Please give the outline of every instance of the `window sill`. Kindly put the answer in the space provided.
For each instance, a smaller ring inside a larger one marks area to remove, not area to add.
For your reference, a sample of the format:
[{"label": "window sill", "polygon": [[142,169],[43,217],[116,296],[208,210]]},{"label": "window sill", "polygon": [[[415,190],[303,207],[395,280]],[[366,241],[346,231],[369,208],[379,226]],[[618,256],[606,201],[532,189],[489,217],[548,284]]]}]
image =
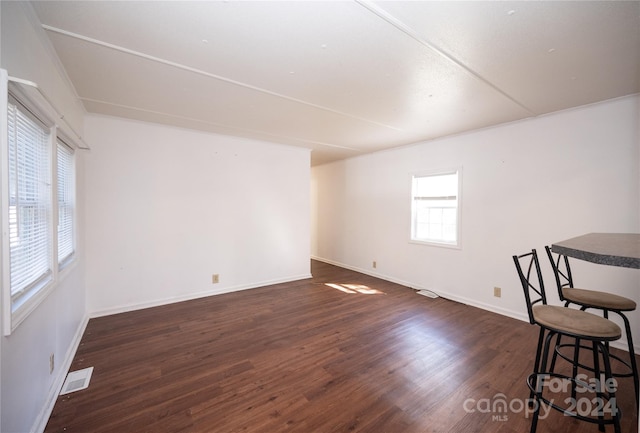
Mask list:
[{"label": "window sill", "polygon": [[5,311],[7,319],[5,319],[3,329],[4,336],[8,336],[16,330],[20,324],[24,322],[39,306],[72,272],[77,266],[77,260],[74,258],[65,263],[64,267],[60,269],[55,278],[51,278],[43,283],[34,293],[21,301],[19,305],[14,305],[8,301],[9,308]]},{"label": "window sill", "polygon": [[459,242],[455,244],[443,242],[412,239],[410,238],[409,243],[419,245],[438,247],[442,248],[451,249],[455,249],[460,250],[463,248]]},{"label": "window sill", "polygon": [[21,301],[19,305],[13,305],[10,301],[9,303],[10,307],[5,309],[4,313],[8,313],[4,322],[4,335],[8,336],[17,329],[17,328],[49,295],[55,288],[57,284],[52,278],[46,282],[40,288],[27,298]]}]

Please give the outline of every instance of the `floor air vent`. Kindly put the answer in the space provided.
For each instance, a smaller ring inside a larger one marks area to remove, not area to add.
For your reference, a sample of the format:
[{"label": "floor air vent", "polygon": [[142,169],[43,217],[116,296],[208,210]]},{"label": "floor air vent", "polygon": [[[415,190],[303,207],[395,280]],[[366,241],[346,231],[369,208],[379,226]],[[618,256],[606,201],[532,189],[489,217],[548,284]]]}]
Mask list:
[{"label": "floor air vent", "polygon": [[89,386],[89,384],[93,370],[93,366],[85,369],[75,371],[68,374],[66,379],[61,390],[60,395],[62,395],[85,389]]}]

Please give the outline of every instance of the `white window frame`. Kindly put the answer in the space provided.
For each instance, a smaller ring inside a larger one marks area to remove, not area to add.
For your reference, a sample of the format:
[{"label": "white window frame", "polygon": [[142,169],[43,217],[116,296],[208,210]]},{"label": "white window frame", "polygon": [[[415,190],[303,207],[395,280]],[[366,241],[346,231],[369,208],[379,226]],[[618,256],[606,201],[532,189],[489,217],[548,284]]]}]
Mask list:
[{"label": "white window frame", "polygon": [[[418,172],[411,174],[411,193],[410,242],[412,243],[459,249],[462,249],[461,236],[462,182],[462,167],[455,167],[444,169]],[[425,198],[416,196],[416,187],[417,179],[428,177],[442,176],[445,175],[457,175],[457,191],[455,196],[442,197],[445,200],[455,200],[456,204],[456,214],[455,241],[450,241],[440,238],[420,238],[417,234],[418,201]]]},{"label": "white window frame", "polygon": [[[56,206],[57,214],[56,219],[57,235],[56,260],[59,271],[64,268],[74,261],[75,256],[76,244],[75,228],[76,224],[76,214],[75,199],[76,195],[75,182],[75,151],[73,147],[67,144],[61,137],[57,137],[56,142],[55,176],[56,178]],[[61,166],[63,165],[59,156],[61,151],[67,153],[69,165],[64,173],[67,176],[61,181]],[[69,251],[64,250],[65,254],[61,257],[62,247],[68,247]],[[67,242],[62,242],[60,238],[63,237],[68,237]],[[66,218],[63,209],[67,209]],[[60,188],[64,188],[63,192]]]},{"label": "white window frame", "polygon": [[[0,221],[1,231],[0,268],[1,310],[3,334],[8,337],[40,304],[59,284],[63,267],[65,275],[74,262],[75,253],[64,261],[62,267],[58,262],[57,226],[58,214],[57,191],[57,143],[61,139],[75,151],[78,147],[74,141],[66,139],[66,135],[57,126],[55,120],[59,118],[46,99],[32,83],[9,78],[5,70],[0,69]],[[47,243],[49,270],[45,278],[39,279],[18,298],[12,297],[11,290],[11,264],[9,240],[10,232],[9,209],[9,179],[8,166],[9,162],[8,107],[10,98],[16,101],[29,116],[36,119],[47,128],[49,133],[48,146],[49,209],[48,239]],[[76,233],[75,187],[73,191],[74,210],[73,217],[73,238],[75,243]],[[75,186],[75,161],[73,167],[73,181]]]}]

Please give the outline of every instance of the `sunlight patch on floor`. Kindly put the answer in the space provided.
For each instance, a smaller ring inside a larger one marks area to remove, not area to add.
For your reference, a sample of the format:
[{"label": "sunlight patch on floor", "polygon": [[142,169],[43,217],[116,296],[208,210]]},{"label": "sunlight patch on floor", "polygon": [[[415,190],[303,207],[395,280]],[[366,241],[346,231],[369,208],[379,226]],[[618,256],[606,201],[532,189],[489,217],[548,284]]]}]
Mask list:
[{"label": "sunlight patch on floor", "polygon": [[358,284],[343,284],[329,283],[325,283],[326,286],[339,290],[345,293],[354,294],[364,294],[368,295],[375,294],[383,294],[385,293],[377,289],[371,288],[369,286]]}]

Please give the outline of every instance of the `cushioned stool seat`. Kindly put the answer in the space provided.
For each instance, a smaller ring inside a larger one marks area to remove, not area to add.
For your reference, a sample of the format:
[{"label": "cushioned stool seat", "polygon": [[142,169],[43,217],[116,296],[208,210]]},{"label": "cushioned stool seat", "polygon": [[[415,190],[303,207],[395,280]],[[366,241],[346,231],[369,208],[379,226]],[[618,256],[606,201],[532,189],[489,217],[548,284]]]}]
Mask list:
[{"label": "cushioned stool seat", "polygon": [[562,287],[562,294],[563,300],[590,308],[624,311],[632,311],[636,309],[636,302],[628,298],[620,296],[615,294],[604,292],[571,287]]},{"label": "cushioned stool seat", "polygon": [[596,339],[612,341],[621,338],[621,330],[619,326],[610,320],[579,310],[570,309],[565,307],[545,305],[534,305],[533,310],[534,320],[539,324],[551,330],[575,337]]}]

